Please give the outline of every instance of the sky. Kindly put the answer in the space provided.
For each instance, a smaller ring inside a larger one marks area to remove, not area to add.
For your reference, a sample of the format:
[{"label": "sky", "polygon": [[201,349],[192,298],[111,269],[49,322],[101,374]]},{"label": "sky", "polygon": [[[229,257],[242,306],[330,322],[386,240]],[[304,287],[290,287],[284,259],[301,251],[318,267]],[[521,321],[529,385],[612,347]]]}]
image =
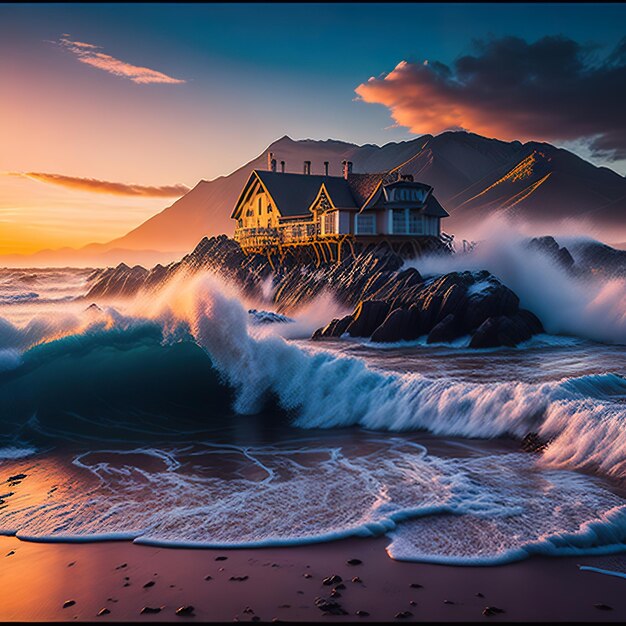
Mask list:
[{"label": "sky", "polygon": [[273,141],[286,134],[295,139],[332,139],[381,145],[456,127],[502,139],[543,140],[568,148],[596,163],[626,175],[626,133],[622,119],[626,104],[626,4],[398,4],[15,4],[0,5],[0,255],[103,242],[121,236],[164,208],[199,181],[226,175],[258,155]]}]

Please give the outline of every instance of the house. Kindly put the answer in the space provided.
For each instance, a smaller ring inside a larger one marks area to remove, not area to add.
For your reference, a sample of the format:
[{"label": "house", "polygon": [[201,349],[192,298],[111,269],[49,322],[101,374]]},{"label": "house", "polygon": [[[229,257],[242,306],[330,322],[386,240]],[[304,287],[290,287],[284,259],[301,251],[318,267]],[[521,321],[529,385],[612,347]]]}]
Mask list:
[{"label": "house", "polygon": [[450,237],[441,232],[441,220],[449,215],[435,197],[431,186],[413,180],[412,175],[401,175],[396,171],[372,174],[352,173],[352,162],[343,161],[343,176],[328,176],[328,162],[324,162],[324,175],[311,175],[311,161],[304,161],[304,174],[284,173],[285,163],[281,161],[281,171],[277,173],[274,153],[268,153],[268,170],[253,170],[241,192],[231,216],[237,223],[234,237],[246,251],[265,252],[274,247],[336,243],[340,245],[344,241],[368,244],[384,240],[394,248],[409,243],[415,252],[423,249],[426,242],[449,245]]}]

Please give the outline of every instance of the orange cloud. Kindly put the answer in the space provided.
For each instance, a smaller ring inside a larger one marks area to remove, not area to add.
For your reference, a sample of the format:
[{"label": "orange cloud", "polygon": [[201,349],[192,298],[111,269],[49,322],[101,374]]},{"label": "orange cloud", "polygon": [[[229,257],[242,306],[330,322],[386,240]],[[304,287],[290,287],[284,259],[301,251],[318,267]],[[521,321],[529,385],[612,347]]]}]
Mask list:
[{"label": "orange cloud", "polygon": [[102,52],[97,51],[101,48],[93,44],[72,40],[67,36],[63,36],[57,41],[60,45],[74,54],[80,62],[87,64],[117,76],[127,78],[138,84],[181,84],[186,82],[185,80],[174,78],[163,73],[146,67],[136,66],[118,59]]},{"label": "orange cloud", "polygon": [[25,173],[11,173],[11,175],[20,176],[47,183],[59,185],[69,188],[85,191],[124,196],[167,197],[181,196],[189,191],[189,188],[182,184],[167,186],[147,186],[106,181],[89,178],[74,177],[57,174],[33,172]]},{"label": "orange cloud", "polygon": [[565,37],[545,37],[531,44],[518,37],[505,37],[474,42],[474,53],[459,57],[449,66],[436,61],[419,63],[401,61],[391,72],[370,79],[354,89],[361,101],[386,105],[397,125],[406,127],[416,134],[435,134],[448,130],[462,129],[489,136],[510,140],[586,140],[594,153],[610,158],[626,158],[626,128],[622,117],[626,104],[626,37],[607,55],[598,61],[592,54],[596,50]]}]

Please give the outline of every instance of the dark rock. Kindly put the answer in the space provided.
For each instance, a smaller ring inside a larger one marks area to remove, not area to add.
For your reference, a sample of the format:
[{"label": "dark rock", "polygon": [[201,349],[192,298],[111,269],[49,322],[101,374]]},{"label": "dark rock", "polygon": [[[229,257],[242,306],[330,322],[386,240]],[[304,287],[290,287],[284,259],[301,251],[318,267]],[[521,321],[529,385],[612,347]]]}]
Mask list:
[{"label": "dark rock", "polygon": [[455,604],[453,601],[449,600],[444,600],[443,603],[448,605],[452,605]]},{"label": "dark rock", "polygon": [[68,608],[75,605],[77,601],[73,600],[68,600],[66,601],[65,601],[62,608]]},{"label": "dark rock", "polygon": [[145,606],[141,609],[140,614],[153,614],[160,613],[162,609],[161,607],[153,607]]},{"label": "dark rock", "polygon": [[410,617],[413,615],[412,612],[408,611],[404,611],[396,613],[394,617],[397,619],[402,619]]},{"label": "dark rock", "polygon": [[492,616],[498,614],[500,614],[506,612],[502,609],[494,606],[487,606],[489,607],[485,607],[482,613],[485,616]]},{"label": "dark rock", "polygon": [[217,556],[216,558],[215,556],[215,561],[224,561],[228,559],[228,557],[224,556]]},{"label": "dark rock", "polygon": [[354,614],[360,617],[366,617],[370,615],[369,612],[362,610],[357,610]]},{"label": "dark rock", "polygon": [[20,473],[21,474],[14,475],[9,477],[6,482],[13,482],[20,481],[26,478],[27,476],[26,474]]},{"label": "dark rock", "polygon": [[143,586],[143,588],[149,588],[155,585],[155,581],[147,581]]},{"label": "dark rock", "polygon": [[340,319],[334,319],[324,328],[316,330],[312,337],[312,339],[316,340],[324,338],[338,338],[342,336],[353,321],[353,316],[348,315]]},{"label": "dark rock", "polygon": [[384,343],[383,342],[389,343],[406,340],[414,337],[416,331],[414,331],[418,324],[417,315],[414,308],[413,310],[400,308],[396,308],[388,314],[381,324],[376,328],[371,337],[372,342]]},{"label": "dark rock", "polygon": [[103,616],[109,614],[110,614],[110,610],[107,608],[102,608],[97,614],[97,616]]},{"label": "dark rock", "polygon": [[208,581],[212,580],[212,576],[208,575],[206,576],[205,576],[204,580],[207,581]]},{"label": "dark rock", "polygon": [[241,576],[231,576],[229,580],[234,581],[244,581],[248,580],[249,576],[248,575],[245,575]]},{"label": "dark rock", "polygon": [[116,570],[122,569],[127,567],[127,563],[122,563],[122,564],[116,567]]},{"label": "dark rock", "polygon": [[605,611],[609,611],[613,610],[613,607],[610,606],[602,603],[593,604],[595,605],[593,606],[597,609]]},{"label": "dark rock", "polygon": [[351,579],[351,582],[356,583],[362,583],[362,579],[358,576],[356,576]]},{"label": "dark rock", "polygon": [[479,592],[474,595],[477,597],[482,598],[486,597],[480,592]]},{"label": "dark rock", "polygon": [[250,607],[246,607],[243,611],[243,613],[250,614],[254,614],[254,610]]},{"label": "dark rock", "polygon": [[507,346],[512,347],[531,338],[532,333],[523,316],[515,315],[511,317],[502,316],[496,317],[490,317],[481,324],[472,336],[470,343],[470,348],[486,348],[502,346]]},{"label": "dark rock", "polygon": [[349,559],[347,562],[348,565],[352,565],[353,566],[362,564],[362,562],[360,559],[354,558],[353,559]]},{"label": "dark rock", "polygon": [[423,585],[416,583],[411,583],[410,586],[411,588],[415,588],[415,589],[419,588],[423,588]]},{"label": "dark rock", "polygon": [[327,586],[336,585],[342,582],[342,580],[341,576],[337,575],[331,575],[331,576],[324,578],[322,584]]},{"label": "dark rock", "polygon": [[452,341],[460,336],[459,326],[454,314],[449,314],[435,325],[428,335],[427,339],[427,343],[447,343]]},{"label": "dark rock", "polygon": [[346,332],[353,337],[370,337],[376,328],[383,322],[390,310],[390,306],[387,302],[374,300],[366,300],[359,303],[352,315],[353,321],[348,327]]},{"label": "dark rock", "polygon": [[315,606],[323,612],[328,614],[335,615],[346,615],[348,614],[339,603],[333,600],[317,597],[315,600]]},{"label": "dark rock", "polygon": [[68,563],[67,567],[72,567],[77,563],[74,561],[69,563]]},{"label": "dark rock", "polygon": [[308,579],[313,577],[312,576],[310,573],[306,573],[302,575],[304,576],[303,577]]},{"label": "dark rock", "polygon": [[194,607],[190,605],[186,605],[180,607],[176,609],[175,614],[178,616],[193,616],[194,612]]},{"label": "dark rock", "polygon": [[541,322],[537,316],[530,311],[525,309],[519,309],[517,315],[522,318],[526,325],[528,327],[532,334],[539,334],[545,332],[544,328]]},{"label": "dark rock", "polygon": [[15,554],[15,551],[13,550],[10,551],[4,556],[7,557],[11,556]]},{"label": "dark rock", "polygon": [[417,606],[417,602],[416,602],[412,600],[408,602],[410,603],[409,604],[412,606]]},{"label": "dark rock", "polygon": [[330,594],[330,597],[333,598],[341,597],[342,595],[337,589],[333,589]]}]

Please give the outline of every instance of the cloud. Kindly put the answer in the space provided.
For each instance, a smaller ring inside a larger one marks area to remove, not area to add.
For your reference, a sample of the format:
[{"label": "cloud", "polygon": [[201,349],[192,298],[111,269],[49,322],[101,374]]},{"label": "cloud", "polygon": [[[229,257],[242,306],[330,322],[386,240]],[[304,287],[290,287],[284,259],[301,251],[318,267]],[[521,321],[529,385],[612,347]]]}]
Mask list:
[{"label": "cloud", "polygon": [[93,44],[72,40],[68,35],[64,35],[56,43],[75,55],[80,62],[87,64],[117,76],[127,78],[138,84],[181,84],[186,82],[185,80],[174,78],[163,73],[146,67],[136,66],[118,59],[99,51],[100,47]]},{"label": "cloud", "polygon": [[359,98],[365,102],[382,104],[388,107],[395,122],[418,134],[434,134],[453,129],[466,129],[480,134],[511,140],[586,140],[594,154],[614,159],[626,158],[626,124],[623,119],[626,108],[626,38],[611,52],[602,58],[597,57],[597,47],[584,46],[564,36],[549,36],[531,43],[516,37],[495,38],[474,42],[472,54],[459,57],[451,66],[435,61],[416,63],[401,61],[391,72],[370,79],[355,89]]},{"label": "cloud", "polygon": [[28,172],[26,173],[10,173],[10,174],[44,182],[63,186],[69,188],[85,191],[125,196],[168,197],[181,196],[189,191],[189,188],[182,184],[167,186],[147,186],[105,181],[89,178],[82,178],[48,173]]}]

